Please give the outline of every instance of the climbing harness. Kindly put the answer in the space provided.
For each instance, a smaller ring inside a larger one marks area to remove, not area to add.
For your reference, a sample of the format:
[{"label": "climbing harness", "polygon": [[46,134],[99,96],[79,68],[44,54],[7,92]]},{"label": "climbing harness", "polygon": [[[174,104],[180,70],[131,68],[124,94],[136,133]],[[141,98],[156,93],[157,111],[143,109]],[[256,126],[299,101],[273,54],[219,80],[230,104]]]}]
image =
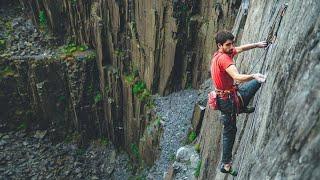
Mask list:
[{"label": "climbing harness", "polygon": [[[269,30],[266,40],[268,44],[266,48],[265,47],[265,51],[262,55],[257,61],[253,67],[250,71],[250,74],[254,68],[258,62],[259,62],[262,57],[266,58],[267,53],[270,46],[272,44],[276,41],[277,36],[280,25],[280,24],[288,6],[288,4],[286,3],[281,6],[278,12],[272,25]],[[244,148],[241,155],[239,163],[239,177],[240,177],[242,170],[242,162],[244,158],[244,153],[246,150],[246,149],[248,142],[248,137],[245,142]],[[250,135],[252,132],[255,126],[255,120],[257,109],[254,113],[250,126],[248,134]],[[256,104],[258,103],[262,92],[262,88],[265,87],[262,85],[259,93],[257,96],[255,103]],[[236,177],[232,178],[235,179],[235,178]]]}]

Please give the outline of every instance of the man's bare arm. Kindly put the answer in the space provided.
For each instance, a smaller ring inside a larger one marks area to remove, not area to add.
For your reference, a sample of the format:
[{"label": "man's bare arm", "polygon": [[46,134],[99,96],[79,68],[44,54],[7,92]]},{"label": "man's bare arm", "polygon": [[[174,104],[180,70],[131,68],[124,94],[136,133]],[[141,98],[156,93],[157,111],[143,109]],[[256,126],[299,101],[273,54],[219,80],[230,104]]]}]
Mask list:
[{"label": "man's bare arm", "polygon": [[249,81],[253,79],[255,79],[259,82],[261,83],[265,82],[267,76],[264,75],[259,73],[251,74],[250,75],[246,74],[239,74],[239,73],[236,67],[234,66],[236,65],[230,65],[226,70],[226,71],[235,81],[240,83]]},{"label": "man's bare arm", "polygon": [[242,45],[238,47],[235,47],[235,48],[237,52],[238,53],[239,53],[255,48],[265,48],[267,46],[267,42],[266,41],[263,41],[259,42],[250,44]]},{"label": "man's bare arm", "polygon": [[255,78],[254,77],[253,75],[242,74],[239,74],[239,73],[235,65],[230,65],[227,69],[226,67],[226,71],[235,81],[240,82],[246,82],[251,80]]}]

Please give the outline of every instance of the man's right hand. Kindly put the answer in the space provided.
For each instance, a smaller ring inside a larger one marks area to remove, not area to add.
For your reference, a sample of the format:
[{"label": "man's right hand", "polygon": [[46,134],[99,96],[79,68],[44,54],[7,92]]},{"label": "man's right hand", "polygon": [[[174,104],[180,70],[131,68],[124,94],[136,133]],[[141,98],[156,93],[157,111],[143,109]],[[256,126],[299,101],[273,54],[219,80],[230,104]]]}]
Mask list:
[{"label": "man's right hand", "polygon": [[252,77],[258,81],[258,82],[263,83],[266,81],[266,75],[264,75],[259,73],[255,73],[257,74],[252,74]]}]

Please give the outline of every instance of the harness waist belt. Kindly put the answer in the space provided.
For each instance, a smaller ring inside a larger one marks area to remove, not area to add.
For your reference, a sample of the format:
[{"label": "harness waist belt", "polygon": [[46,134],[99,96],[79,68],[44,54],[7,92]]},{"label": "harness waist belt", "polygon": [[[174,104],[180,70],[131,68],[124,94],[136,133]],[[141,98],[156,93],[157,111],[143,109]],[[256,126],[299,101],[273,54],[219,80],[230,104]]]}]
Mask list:
[{"label": "harness waist belt", "polygon": [[225,90],[215,89],[216,94],[222,98],[222,99],[226,99],[230,97],[230,95],[234,95],[231,98],[235,104],[236,108],[236,114],[238,114],[240,109],[240,100],[243,104],[243,100],[239,92],[238,93],[238,88],[235,84],[232,89]]}]

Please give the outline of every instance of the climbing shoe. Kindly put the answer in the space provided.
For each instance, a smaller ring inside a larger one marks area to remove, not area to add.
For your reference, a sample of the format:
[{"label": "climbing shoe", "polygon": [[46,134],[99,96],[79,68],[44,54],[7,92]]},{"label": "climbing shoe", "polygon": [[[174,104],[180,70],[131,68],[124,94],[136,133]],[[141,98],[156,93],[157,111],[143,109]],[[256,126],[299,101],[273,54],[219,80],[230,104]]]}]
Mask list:
[{"label": "climbing shoe", "polygon": [[253,113],[255,111],[255,107],[243,107],[245,108],[241,109],[239,113]]},{"label": "climbing shoe", "polygon": [[233,176],[237,176],[238,172],[234,169],[231,167],[230,168],[228,171],[224,168],[224,164],[222,164],[220,168],[220,171],[223,173],[228,173]]}]

